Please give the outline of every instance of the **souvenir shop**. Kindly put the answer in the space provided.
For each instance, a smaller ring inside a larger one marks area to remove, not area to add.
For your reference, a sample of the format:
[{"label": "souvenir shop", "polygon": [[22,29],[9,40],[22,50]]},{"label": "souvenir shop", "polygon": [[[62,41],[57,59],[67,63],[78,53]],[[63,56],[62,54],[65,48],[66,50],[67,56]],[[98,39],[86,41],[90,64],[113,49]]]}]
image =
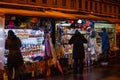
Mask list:
[{"label": "souvenir shop", "polygon": [[[9,29],[13,30],[16,35],[21,39],[22,43],[21,51],[22,53],[25,64],[26,68],[27,67],[24,71],[31,74],[29,75],[33,77],[40,76],[48,76],[51,74],[49,73],[56,74],[56,73],[53,69],[53,72],[50,72],[50,68],[48,67],[52,66],[57,63],[59,64],[57,61],[55,54],[55,50],[54,50],[53,46],[55,46],[55,21],[60,19],[73,18],[74,18],[74,16],[67,14],[61,13],[63,12],[53,11],[43,11],[45,12],[39,11],[40,12],[36,11],[23,10],[11,9],[3,9],[3,13],[1,13],[0,18],[0,42],[1,40],[0,47],[1,54],[0,61],[0,68],[3,72],[6,68],[7,60],[7,56],[9,52],[9,50],[5,50],[5,40],[7,37],[7,33]],[[1,76],[3,74],[2,72]]]},{"label": "souvenir shop", "polygon": [[68,44],[68,42],[71,37],[74,33],[76,29],[80,31],[82,34],[83,35],[85,36],[88,41],[88,43],[86,44],[84,44],[85,50],[85,66],[89,66],[94,64],[94,63],[98,61],[99,57],[99,56],[102,52],[101,51],[101,39],[99,35],[98,34],[103,30],[101,30],[103,27],[106,28],[110,39],[110,46],[113,47],[115,46],[115,25],[110,23],[106,21],[101,21],[91,20],[84,19],[80,19],[76,20],[64,20],[56,22],[56,36],[57,54],[58,59],[65,60],[64,62],[63,64],[63,61],[61,61],[63,65],[67,66],[66,65],[67,63],[64,63],[68,61],[68,65],[71,69],[73,67],[72,52],[72,48],[73,46]]},{"label": "souvenir shop", "polygon": [[[31,17],[27,16],[13,15],[5,15],[5,19],[4,38],[5,39],[7,38],[7,34],[9,30],[13,30],[15,34],[19,37],[22,43],[21,51],[23,56],[24,61],[26,68],[23,73],[24,74],[29,74],[29,77],[36,77],[49,76],[50,74],[50,70],[49,72],[50,66],[54,65],[56,61],[55,52],[53,46],[54,46],[53,44],[54,40],[53,42],[54,37],[53,28],[54,25],[52,20],[54,19],[48,18]],[[9,50],[5,50],[4,61],[6,67],[7,61],[7,56],[9,52]]]},{"label": "souvenir shop", "polygon": [[[115,41],[115,25],[104,21],[100,21],[81,19],[76,20],[68,19],[70,20],[64,19],[59,19],[55,21],[55,19],[51,18],[43,18],[26,16],[14,15],[5,15],[5,18],[1,18],[1,22],[0,25],[6,27],[1,27],[0,32],[1,32],[0,37],[1,35],[0,41],[1,39],[0,47],[1,55],[5,56],[1,58],[1,64],[6,64],[7,55],[9,51],[7,50],[5,50],[5,55],[1,53],[4,53],[4,43],[7,36],[7,34],[8,30],[12,29],[19,38],[21,39],[22,43],[21,51],[27,68],[26,67],[25,73],[30,73],[31,78],[32,77],[36,77],[38,76],[40,77],[46,75],[44,76],[49,76],[51,72],[52,74],[55,73],[56,75],[55,69],[51,70],[50,71],[50,67],[57,63],[59,70],[61,73],[69,67],[70,69],[73,67],[72,50],[72,45],[69,45],[68,42],[71,37],[74,33],[77,28],[86,38],[87,38],[88,42],[87,44],[84,44],[85,48],[85,66],[88,66],[93,64],[95,63],[93,62],[98,60],[98,56],[101,52],[100,51],[101,44],[100,43],[100,38],[98,35],[99,32],[101,32],[101,28],[105,27],[109,33],[110,36],[111,46],[115,46],[116,42]],[[55,51],[53,47],[53,46],[55,46]],[[61,67],[59,64],[60,61]],[[63,59],[66,61],[62,61]],[[58,58],[59,62],[57,60]]]}]

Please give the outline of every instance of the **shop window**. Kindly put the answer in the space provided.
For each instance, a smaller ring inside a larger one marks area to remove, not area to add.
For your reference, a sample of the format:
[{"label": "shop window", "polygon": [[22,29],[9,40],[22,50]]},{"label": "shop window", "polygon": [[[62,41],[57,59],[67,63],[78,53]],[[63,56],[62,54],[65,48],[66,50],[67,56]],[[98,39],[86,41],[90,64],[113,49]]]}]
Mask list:
[{"label": "shop window", "polygon": [[62,0],[62,6],[66,6],[66,0]]},{"label": "shop window", "polygon": [[88,1],[85,1],[85,8],[87,11],[88,7]]},{"label": "shop window", "polygon": [[97,2],[95,2],[95,11],[97,11]]},{"label": "shop window", "polygon": [[116,7],[114,5],[114,15],[116,15]]},{"label": "shop window", "polygon": [[[43,29],[42,30],[42,26],[49,25],[49,27],[52,31],[51,27],[52,28],[50,25],[51,25],[51,22],[44,19],[43,19],[36,17],[31,17],[23,16],[17,15],[19,16],[11,15],[5,15],[5,30],[4,28],[5,38],[6,38],[8,34],[7,34],[9,29],[13,30],[17,37],[19,37],[22,43],[21,50],[20,48],[23,58],[25,59],[23,59],[25,63],[30,62],[30,63],[34,61],[39,61],[44,59],[45,51],[45,44],[44,46],[43,42],[47,43],[43,40],[48,39],[44,37],[47,36],[43,33],[45,33]],[[41,28],[41,30],[38,29]]]},{"label": "shop window", "polygon": [[36,0],[31,0],[31,2],[36,2]]},{"label": "shop window", "polygon": [[117,9],[119,9],[118,12],[119,14],[120,12],[120,8]]},{"label": "shop window", "polygon": [[91,12],[93,8],[92,4],[92,1],[90,1],[90,8]]},{"label": "shop window", "polygon": [[[19,3],[25,3],[27,1],[23,0],[18,0]],[[0,1],[1,1],[2,0],[0,0]]]},{"label": "shop window", "polygon": [[70,1],[71,3],[70,2],[71,8],[75,8],[75,6],[76,0],[72,0]]},{"label": "shop window", "polygon": [[52,4],[54,5],[57,5],[57,0],[52,0]]},{"label": "shop window", "polygon": [[82,0],[79,0],[79,8],[82,8]]},{"label": "shop window", "polygon": [[111,13],[112,7],[110,4],[109,9],[109,13]]},{"label": "shop window", "polygon": [[23,0],[18,0],[21,1],[25,1]]},{"label": "shop window", "polygon": [[118,19],[120,19],[120,16],[118,16]]},{"label": "shop window", "polygon": [[97,1],[102,1],[100,0],[94,0]]},{"label": "shop window", "polygon": [[105,3],[104,8],[104,12],[107,13],[107,5]]},{"label": "shop window", "polygon": [[100,13],[102,13],[102,3],[100,3],[99,8]]},{"label": "shop window", "polygon": [[42,3],[46,4],[47,2],[47,0],[42,0]]}]

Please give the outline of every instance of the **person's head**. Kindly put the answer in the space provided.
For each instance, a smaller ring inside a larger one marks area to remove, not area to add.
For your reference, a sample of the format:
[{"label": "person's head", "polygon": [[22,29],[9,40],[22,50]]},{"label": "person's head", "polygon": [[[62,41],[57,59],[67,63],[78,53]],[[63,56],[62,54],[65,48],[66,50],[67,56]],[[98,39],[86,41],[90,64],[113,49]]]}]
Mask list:
[{"label": "person's head", "polygon": [[102,28],[102,31],[105,32],[106,32],[106,28]]},{"label": "person's head", "polygon": [[11,30],[8,31],[8,36],[15,36],[14,32]]},{"label": "person's head", "polygon": [[75,36],[77,34],[81,34],[80,33],[77,29],[75,32]]}]

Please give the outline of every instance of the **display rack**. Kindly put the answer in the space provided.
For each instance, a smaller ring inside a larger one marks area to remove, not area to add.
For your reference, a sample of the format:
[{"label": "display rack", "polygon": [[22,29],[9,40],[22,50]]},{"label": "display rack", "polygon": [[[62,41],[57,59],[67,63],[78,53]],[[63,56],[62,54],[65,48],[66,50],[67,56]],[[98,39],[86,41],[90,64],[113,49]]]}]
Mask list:
[{"label": "display rack", "polygon": [[99,59],[104,58],[99,56],[102,52],[101,38],[99,35],[99,33],[103,32],[102,31],[102,28],[106,28],[106,31],[108,34],[110,46],[109,54],[109,58],[117,56],[116,55],[115,49],[116,45],[116,36],[115,25],[114,24],[106,23],[96,23],[95,26],[95,31],[97,32],[96,39],[96,48],[97,46],[96,50],[97,48],[98,57]]},{"label": "display rack", "polygon": [[[45,46],[43,45],[44,35],[44,31],[37,30],[27,29],[12,29],[15,33],[17,36],[18,37],[19,37],[22,43],[21,51],[25,62],[34,62],[38,56],[42,58],[44,56],[45,50]],[[9,29],[5,29],[5,35],[7,38],[7,33]]]},{"label": "display rack", "polygon": [[[114,27],[112,28],[108,28],[110,27],[106,28],[106,30],[108,34],[110,45],[110,47],[114,47],[115,45],[115,28]],[[99,35],[99,33],[103,32],[102,31],[102,28],[95,28],[96,33],[97,31],[96,41],[99,46],[101,43],[101,39]]]}]

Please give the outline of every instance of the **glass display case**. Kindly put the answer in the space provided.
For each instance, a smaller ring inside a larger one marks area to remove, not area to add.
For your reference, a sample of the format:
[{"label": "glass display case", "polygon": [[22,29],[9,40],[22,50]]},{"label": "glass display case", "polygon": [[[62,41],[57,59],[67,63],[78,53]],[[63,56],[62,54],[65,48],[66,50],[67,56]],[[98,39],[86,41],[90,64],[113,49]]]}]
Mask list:
[{"label": "glass display case", "polygon": [[86,34],[86,31],[80,31],[82,30],[75,28],[77,29],[69,28],[64,28],[63,33],[64,33],[61,39],[61,41],[63,44],[65,52],[65,54],[71,54],[72,52],[73,45],[69,45],[68,43],[70,39],[73,35],[75,32],[75,30],[79,30],[83,35]]},{"label": "glass display case", "polygon": [[107,24],[103,23],[105,24],[96,23],[95,26],[95,30],[97,33],[96,39],[97,43],[97,45],[101,45],[101,39],[99,35],[98,34],[102,32],[102,28],[106,28],[106,30],[108,34],[110,44],[111,50],[113,46],[114,48],[116,45],[116,39],[115,35],[116,37],[115,29],[115,25],[113,24]]},{"label": "glass display case", "polygon": [[[25,62],[33,62],[37,60],[42,60],[45,52],[45,47],[43,43],[44,39],[44,31],[40,30],[25,29],[12,29],[15,33],[20,39],[22,43],[21,51]],[[9,29],[5,29],[5,39],[7,37],[7,33]]]}]

